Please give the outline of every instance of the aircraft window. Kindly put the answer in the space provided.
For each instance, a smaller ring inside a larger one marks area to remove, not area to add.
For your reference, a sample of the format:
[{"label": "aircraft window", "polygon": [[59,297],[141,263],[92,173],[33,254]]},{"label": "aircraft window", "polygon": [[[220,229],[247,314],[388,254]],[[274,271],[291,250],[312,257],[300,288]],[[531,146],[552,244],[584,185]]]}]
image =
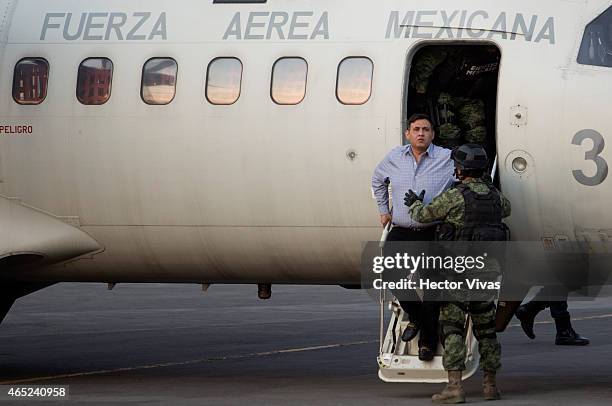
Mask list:
[{"label": "aircraft window", "polygon": [[578,63],[586,65],[612,67],[612,7],[611,7],[586,26],[578,56]]},{"label": "aircraft window", "polygon": [[113,64],[111,60],[107,58],[87,58],[79,66],[77,82],[77,97],[80,102],[85,105],[100,105],[105,103],[110,99],[113,68]]},{"label": "aircraft window", "polygon": [[369,99],[371,95],[373,72],[373,63],[368,57],[351,57],[343,59],[338,67],[337,84],[336,91],[337,99],[342,103],[348,105],[358,105],[365,104]]},{"label": "aircraft window", "polygon": [[207,72],[206,97],[211,104],[220,105],[230,105],[236,102],[240,96],[241,88],[241,83],[243,66],[240,60],[236,58],[217,58],[210,62]]},{"label": "aircraft window", "polygon": [[143,68],[141,92],[141,96],[144,102],[151,105],[162,105],[169,104],[174,98],[176,91],[176,83],[178,67],[177,62],[171,58],[152,58],[147,61]]},{"label": "aircraft window", "polygon": [[24,58],[17,63],[14,69],[13,86],[13,98],[16,103],[23,105],[36,105],[42,103],[46,97],[49,71],[49,64],[44,58]]},{"label": "aircraft window", "polygon": [[295,57],[286,57],[276,61],[273,67],[271,93],[272,98],[275,103],[283,105],[295,105],[301,103],[305,96],[306,92],[306,87],[308,67],[307,63],[304,59]]}]

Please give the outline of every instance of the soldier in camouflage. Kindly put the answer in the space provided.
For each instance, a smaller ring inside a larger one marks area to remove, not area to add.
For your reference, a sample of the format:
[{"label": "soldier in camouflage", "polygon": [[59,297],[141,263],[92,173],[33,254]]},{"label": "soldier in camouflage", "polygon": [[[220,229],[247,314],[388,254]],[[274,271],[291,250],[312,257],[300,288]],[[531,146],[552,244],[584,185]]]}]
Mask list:
[{"label": "soldier in camouflage", "polygon": [[485,143],[487,139],[486,114],[486,107],[482,95],[482,89],[495,85],[490,82],[495,81],[499,66],[499,56],[495,47],[486,47],[484,51],[477,47],[435,46],[430,46],[420,50],[413,66],[411,84],[417,94],[426,97],[427,105],[431,107],[431,113],[439,128],[436,134],[441,145],[450,149],[465,143]]},{"label": "soldier in camouflage", "polygon": [[[452,237],[445,239],[459,241],[498,241],[507,239],[506,229],[501,219],[510,215],[510,203],[489,181],[484,179],[488,161],[484,148],[476,144],[466,144],[456,149],[452,156],[455,163],[456,175],[460,183],[435,198],[429,205],[425,206],[419,196],[411,190],[406,194],[405,203],[409,208],[412,218],[423,223],[442,221],[454,230]],[[496,307],[492,298],[485,301],[464,301],[457,299],[443,304],[440,314],[440,325],[441,337],[444,348],[443,364],[448,373],[449,383],[442,392],[433,396],[431,400],[437,403],[465,403],[465,396],[461,381],[462,372],[465,368],[466,350],[465,338],[466,314],[472,317],[474,334],[478,342],[482,368],[484,372],[483,391],[486,400],[495,400],[501,398],[496,386],[495,372],[500,368],[501,348],[495,333],[495,321]]]}]

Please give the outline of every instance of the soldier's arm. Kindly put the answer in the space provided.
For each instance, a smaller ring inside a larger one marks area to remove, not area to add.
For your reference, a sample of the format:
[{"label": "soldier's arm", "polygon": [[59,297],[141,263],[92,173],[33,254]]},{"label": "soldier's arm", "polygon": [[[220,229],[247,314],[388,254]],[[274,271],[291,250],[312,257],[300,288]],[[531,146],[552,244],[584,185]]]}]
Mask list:
[{"label": "soldier's arm", "polygon": [[450,189],[433,199],[433,200],[429,205],[425,206],[422,202],[418,200],[409,208],[412,219],[421,223],[429,223],[444,220],[450,212],[452,210],[459,204],[463,204],[462,194],[456,189]]}]

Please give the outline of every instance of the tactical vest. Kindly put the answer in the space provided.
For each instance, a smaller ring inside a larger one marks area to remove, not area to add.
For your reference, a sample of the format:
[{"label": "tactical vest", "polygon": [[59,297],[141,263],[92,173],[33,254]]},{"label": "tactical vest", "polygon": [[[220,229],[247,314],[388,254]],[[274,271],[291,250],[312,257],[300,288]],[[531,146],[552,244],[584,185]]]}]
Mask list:
[{"label": "tactical vest", "polygon": [[504,241],[508,239],[508,229],[502,221],[502,216],[503,212],[500,193],[491,185],[487,184],[490,193],[484,194],[479,194],[471,190],[467,184],[461,184],[455,187],[463,194],[465,204],[464,225],[455,232],[455,240],[460,241]]}]

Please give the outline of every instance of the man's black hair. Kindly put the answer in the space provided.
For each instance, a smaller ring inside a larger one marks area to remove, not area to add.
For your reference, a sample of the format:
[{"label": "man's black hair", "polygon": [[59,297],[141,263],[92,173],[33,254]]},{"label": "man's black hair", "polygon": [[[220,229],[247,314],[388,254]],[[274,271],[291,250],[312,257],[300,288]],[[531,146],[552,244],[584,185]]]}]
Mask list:
[{"label": "man's black hair", "polygon": [[408,120],[408,127],[406,128],[410,129],[412,123],[419,120],[427,120],[432,126],[432,130],[433,128],[433,122],[430,117],[426,114],[421,113],[418,113],[411,115]]}]

